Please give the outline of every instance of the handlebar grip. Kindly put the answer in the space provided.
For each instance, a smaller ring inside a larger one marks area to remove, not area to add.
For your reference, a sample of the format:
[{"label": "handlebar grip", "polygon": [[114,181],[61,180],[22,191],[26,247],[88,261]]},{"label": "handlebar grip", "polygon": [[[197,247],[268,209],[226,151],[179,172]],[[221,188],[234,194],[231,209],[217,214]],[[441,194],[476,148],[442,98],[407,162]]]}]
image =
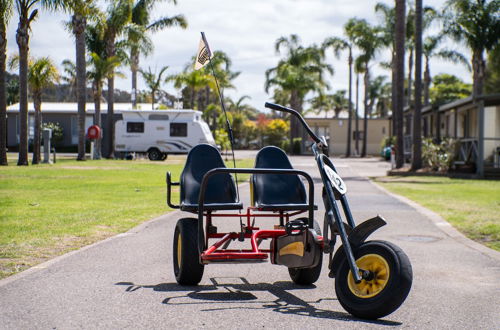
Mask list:
[{"label": "handlebar grip", "polygon": [[266,101],[265,106],[265,107],[276,111],[286,112],[291,114],[297,117],[312,139],[317,143],[321,142],[321,141],[313,132],[299,112],[293,109],[285,107],[280,105],[267,102]]}]

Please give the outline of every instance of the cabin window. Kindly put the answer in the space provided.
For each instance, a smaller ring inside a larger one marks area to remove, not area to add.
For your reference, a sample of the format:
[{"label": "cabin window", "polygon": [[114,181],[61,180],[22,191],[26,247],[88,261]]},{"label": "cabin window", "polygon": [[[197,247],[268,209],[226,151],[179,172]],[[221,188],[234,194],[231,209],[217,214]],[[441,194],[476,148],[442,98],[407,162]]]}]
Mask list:
[{"label": "cabin window", "polygon": [[144,123],[142,122],[127,122],[127,133],[144,133]]},{"label": "cabin window", "polygon": [[149,120],[165,120],[163,121],[169,120],[169,116],[164,114],[153,114],[149,115]]},{"label": "cabin window", "polygon": [[187,137],[187,123],[171,123],[170,126],[170,136],[173,137]]}]

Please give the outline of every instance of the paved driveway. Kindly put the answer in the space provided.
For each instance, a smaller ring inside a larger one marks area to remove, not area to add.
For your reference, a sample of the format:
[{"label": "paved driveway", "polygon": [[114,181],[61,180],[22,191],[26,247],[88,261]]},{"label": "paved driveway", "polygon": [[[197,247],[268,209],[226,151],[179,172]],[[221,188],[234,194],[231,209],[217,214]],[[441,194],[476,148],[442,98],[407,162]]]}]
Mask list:
[{"label": "paved driveway", "polygon": [[[286,268],[269,264],[245,265],[208,265],[200,286],[182,287],[177,285],[173,276],[171,254],[173,231],[177,218],[190,215],[173,212],[138,227],[129,232],[54,260],[0,282],[0,329],[145,328],[173,328],[182,329],[217,328],[290,328],[294,329],[333,328],[351,329],[368,328],[464,329],[500,329],[500,259],[474,247],[462,238],[454,238],[439,228],[431,219],[407,204],[383,192],[364,176],[383,174],[387,165],[374,159],[362,160],[349,160],[337,159],[336,163],[348,186],[348,194],[355,219],[360,222],[377,214],[383,215],[389,223],[372,237],[389,240],[401,246],[409,256],[413,266],[414,278],[413,288],[407,300],[400,309],[382,320],[369,322],[353,318],[342,309],[335,296],[333,280],[328,278],[326,266],[318,283],[309,287],[300,287],[291,283]],[[307,171],[318,178],[318,174],[310,157],[297,157],[292,159],[296,167]],[[237,224],[223,220],[218,226],[236,228]],[[248,185],[242,185],[243,200],[248,201]],[[322,218],[321,209],[317,217]]]}]

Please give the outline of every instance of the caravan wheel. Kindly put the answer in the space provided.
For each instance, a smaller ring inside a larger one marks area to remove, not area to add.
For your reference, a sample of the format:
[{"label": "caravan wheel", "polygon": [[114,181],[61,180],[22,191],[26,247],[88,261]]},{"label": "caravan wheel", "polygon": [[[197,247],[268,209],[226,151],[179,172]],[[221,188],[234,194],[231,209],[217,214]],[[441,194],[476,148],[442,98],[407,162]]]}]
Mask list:
[{"label": "caravan wheel", "polygon": [[162,153],[156,148],[152,148],[148,150],[148,156],[149,160],[153,161],[157,161],[162,160]]}]

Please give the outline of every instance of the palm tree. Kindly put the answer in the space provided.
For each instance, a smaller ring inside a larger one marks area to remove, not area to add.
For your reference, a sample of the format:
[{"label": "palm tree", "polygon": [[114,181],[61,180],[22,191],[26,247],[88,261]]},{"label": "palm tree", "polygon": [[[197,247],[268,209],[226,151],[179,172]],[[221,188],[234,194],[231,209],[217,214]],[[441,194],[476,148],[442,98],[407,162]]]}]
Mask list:
[{"label": "palm tree", "polygon": [[473,97],[477,97],[483,93],[483,87],[485,75],[485,68],[484,51],[492,50],[500,41],[500,19],[498,15],[500,11],[500,2],[496,0],[489,1],[485,0],[448,0],[444,9],[445,21],[445,32],[458,42],[463,42],[469,47],[472,52],[473,84]]},{"label": "palm tree", "polygon": [[57,68],[49,57],[43,57],[31,61],[29,65],[28,82],[29,87],[33,100],[35,111],[35,121],[33,147],[33,155],[32,164],[38,164],[41,159],[40,155],[41,139],[41,129],[42,117],[41,113],[42,95],[43,89],[48,86],[53,84],[59,80],[59,74]]},{"label": "palm tree", "polygon": [[348,50],[349,81],[348,92],[348,121],[347,140],[346,157],[350,157],[351,152],[352,120],[352,75],[353,57],[352,53],[353,45],[352,40],[335,37],[327,38],[323,43],[323,48],[333,47],[334,54],[338,59],[340,56],[340,50]]},{"label": "palm tree", "polygon": [[396,71],[394,84],[396,84],[395,89],[395,103],[393,116],[395,116],[395,123],[394,128],[396,135],[396,168],[401,168],[404,164],[403,135],[403,117],[404,95],[404,69],[405,55],[404,57],[405,49],[405,21],[406,15],[405,4],[405,0],[396,0],[395,7],[395,55],[394,62]]},{"label": "palm tree", "polygon": [[20,132],[19,155],[17,165],[28,165],[28,68],[29,46],[29,33],[31,24],[37,16],[38,9],[32,9],[40,0],[15,0],[16,7],[19,17],[19,22],[16,34],[16,40],[19,50],[19,81],[20,95],[19,99],[20,119]]},{"label": "palm tree", "polygon": [[69,93],[76,98],[76,81],[77,83],[76,74],[76,66],[74,62],[68,59],[64,59],[62,63],[63,70],[64,74],[60,77],[62,81],[68,85],[69,89]]},{"label": "palm tree", "polygon": [[413,121],[413,135],[412,139],[413,145],[412,166],[412,170],[416,171],[422,167],[422,144],[421,119],[422,95],[421,91],[422,83],[422,35],[423,31],[422,22],[423,17],[422,0],[416,0],[415,5],[415,33],[414,37],[415,43],[415,103]]},{"label": "palm tree", "polygon": [[379,48],[383,45],[383,38],[378,27],[371,26],[366,20],[353,18],[346,23],[345,27],[346,33],[353,41],[353,42],[361,52],[357,59],[357,60],[362,67],[364,75],[365,94],[364,101],[364,126],[363,143],[361,157],[366,157],[367,139],[367,119],[370,112],[368,101],[368,94],[370,86],[370,64]]},{"label": "palm tree", "polygon": [[255,120],[257,117],[258,111],[252,106],[243,102],[247,99],[251,99],[251,97],[247,95],[242,95],[236,102],[229,98],[227,98],[227,99],[229,103],[229,107],[228,108],[238,114],[241,114],[245,116],[251,120]]},{"label": "palm tree", "polygon": [[[130,49],[130,63],[132,78],[132,103],[134,108],[136,108],[137,96],[137,73],[139,70],[139,64],[140,54],[146,55],[153,50],[153,45],[147,35],[148,32],[158,32],[168,27],[179,26],[184,29],[187,28],[187,21],[183,15],[178,15],[171,17],[163,17],[154,21],[151,21],[151,14],[154,10],[155,4],[162,0],[138,0],[135,4],[132,10],[132,23],[139,28],[135,29],[130,29],[128,35],[128,42]],[[176,5],[176,0],[171,1]]]},{"label": "palm tree", "polygon": [[62,10],[72,13],[72,18],[68,25],[75,38],[76,62],[76,92],[78,108],[78,151],[77,160],[81,161],[85,160],[85,142],[86,84],[86,59],[85,32],[87,24],[87,20],[97,16],[99,12],[96,5],[97,0],[42,0],[45,6],[55,10]]},{"label": "palm tree", "polygon": [[200,105],[195,106],[195,97],[198,91],[206,86],[212,81],[211,77],[206,74],[204,70],[188,70],[190,71],[185,71],[179,74],[170,76],[166,78],[166,81],[174,81],[174,87],[179,89],[186,88],[189,93],[189,100],[183,99],[184,107],[201,110]]},{"label": "palm tree", "polygon": [[[94,119],[93,124],[101,127],[101,101],[104,81],[112,74],[118,75],[120,73],[115,71],[116,68],[121,65],[121,60],[116,56],[108,58],[93,52],[90,55],[88,77],[92,84],[94,107]],[[95,140],[94,153],[94,159],[101,159],[101,137]]]},{"label": "palm tree", "polygon": [[[110,58],[116,56],[116,38],[124,32],[127,26],[131,21],[132,16],[133,0],[111,0],[111,3],[107,11],[107,15],[104,26],[104,38],[106,42],[106,57]],[[107,114],[107,133],[109,137],[108,142],[108,153],[107,158],[114,158],[115,127],[114,114],[114,75],[112,74],[108,77]]]},{"label": "palm tree", "polygon": [[168,66],[163,66],[160,70],[158,74],[157,73],[152,71],[150,66],[149,68],[148,66],[148,71],[140,70],[140,74],[141,73],[146,84],[151,91],[152,106],[152,110],[154,110],[155,98],[155,94],[161,89],[161,85],[163,81],[163,75],[166,71],[168,68]]},{"label": "palm tree", "polygon": [[0,165],[8,165],[7,158],[7,133],[6,108],[7,104],[6,99],[6,64],[7,58],[6,54],[7,44],[7,39],[6,32],[8,23],[12,15],[13,0],[0,0]]},{"label": "palm tree", "polygon": [[[269,92],[270,87],[275,86],[290,92],[290,106],[301,113],[303,109],[304,98],[307,93],[313,91],[318,92],[329,86],[324,79],[324,72],[326,71],[333,75],[333,68],[324,62],[324,54],[322,50],[316,46],[303,47],[299,43],[299,38],[296,34],[289,37],[282,37],[277,40],[275,44],[275,49],[278,54],[284,50],[286,51],[285,58],[281,59],[276,67],[266,70],[265,92]],[[302,137],[302,130],[296,118],[292,116],[290,126],[291,142],[296,137]]]}]

